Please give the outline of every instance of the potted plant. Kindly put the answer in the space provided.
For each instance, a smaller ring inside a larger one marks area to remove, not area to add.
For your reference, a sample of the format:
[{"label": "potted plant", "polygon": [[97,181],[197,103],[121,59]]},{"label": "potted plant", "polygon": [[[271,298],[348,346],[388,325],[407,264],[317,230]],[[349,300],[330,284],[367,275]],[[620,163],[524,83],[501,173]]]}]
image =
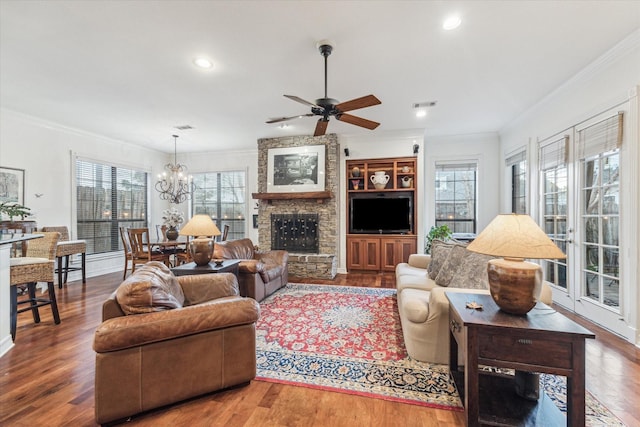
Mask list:
[{"label": "potted plant", "polygon": [[425,248],[425,254],[430,254],[432,241],[435,239],[444,240],[450,240],[452,236],[452,232],[447,225],[437,226],[439,227],[432,226],[429,232],[426,237]]},{"label": "potted plant", "polygon": [[168,227],[166,234],[167,239],[172,240],[176,240],[178,237],[178,232],[177,228],[184,222],[184,217],[183,213],[175,208],[163,210],[163,218],[162,216],[164,226]]},{"label": "potted plant", "polygon": [[10,222],[14,222],[14,217],[20,217],[21,220],[24,220],[25,217],[30,215],[30,208],[13,202],[4,202],[0,204],[0,216],[4,215],[9,217]]}]

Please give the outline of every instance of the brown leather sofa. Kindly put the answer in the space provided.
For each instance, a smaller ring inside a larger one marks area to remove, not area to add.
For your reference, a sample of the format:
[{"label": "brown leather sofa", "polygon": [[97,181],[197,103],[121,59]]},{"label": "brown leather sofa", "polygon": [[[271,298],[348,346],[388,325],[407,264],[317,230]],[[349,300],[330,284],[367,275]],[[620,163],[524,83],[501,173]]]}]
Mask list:
[{"label": "brown leather sofa", "polygon": [[288,252],[283,250],[257,251],[249,238],[235,240],[216,242],[215,245],[213,258],[222,259],[238,259],[242,260],[239,265],[239,279],[240,295],[248,297],[261,301],[288,283]]},{"label": "brown leather sofa", "polygon": [[103,321],[95,333],[93,347],[96,353],[95,380],[95,417],[98,424],[109,423],[132,415],[203,394],[251,381],[256,375],[256,352],[255,323],[259,316],[259,305],[255,300],[239,296],[237,280],[234,274],[224,273],[175,277],[163,263],[155,261],[144,265],[122,283],[103,305]]}]

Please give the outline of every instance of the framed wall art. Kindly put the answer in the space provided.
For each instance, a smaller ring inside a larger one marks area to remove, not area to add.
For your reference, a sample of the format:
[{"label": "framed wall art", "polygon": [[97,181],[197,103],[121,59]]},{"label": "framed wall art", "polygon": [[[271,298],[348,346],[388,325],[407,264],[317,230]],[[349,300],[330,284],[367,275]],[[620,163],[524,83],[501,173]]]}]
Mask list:
[{"label": "framed wall art", "polygon": [[25,171],[22,169],[9,168],[0,166],[0,203],[5,202],[11,202],[23,205],[24,203],[24,187]]},{"label": "framed wall art", "polygon": [[268,149],[267,178],[267,192],[271,193],[324,191],[325,187],[325,145],[305,146]]}]

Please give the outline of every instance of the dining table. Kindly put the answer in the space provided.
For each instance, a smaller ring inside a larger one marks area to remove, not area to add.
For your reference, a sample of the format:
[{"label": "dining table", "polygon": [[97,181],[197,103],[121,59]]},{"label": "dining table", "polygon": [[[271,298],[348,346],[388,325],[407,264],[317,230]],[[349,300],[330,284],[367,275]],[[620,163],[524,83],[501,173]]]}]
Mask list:
[{"label": "dining table", "polygon": [[169,253],[173,259],[171,261],[171,266],[176,266],[176,254],[179,252],[183,252],[188,250],[188,246],[189,240],[185,237],[181,236],[175,240],[163,239],[159,239],[154,241],[150,241],[149,243],[152,249],[156,248],[160,250],[165,253]]}]

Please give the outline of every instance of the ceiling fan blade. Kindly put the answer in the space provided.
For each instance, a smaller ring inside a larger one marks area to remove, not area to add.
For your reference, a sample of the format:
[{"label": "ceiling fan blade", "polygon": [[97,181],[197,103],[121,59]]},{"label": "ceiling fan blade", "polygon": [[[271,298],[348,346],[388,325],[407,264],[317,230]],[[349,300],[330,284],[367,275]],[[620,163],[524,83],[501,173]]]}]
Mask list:
[{"label": "ceiling fan blade", "polygon": [[314,135],[315,136],[320,136],[325,135],[329,120],[327,119],[322,118],[318,120],[315,130]]},{"label": "ceiling fan blade", "polygon": [[286,97],[297,102],[313,107],[320,107],[311,102],[305,100],[296,96],[290,95],[283,95]]},{"label": "ceiling fan blade", "polygon": [[372,130],[378,127],[380,123],[369,120],[359,117],[348,114],[340,114],[336,116],[338,120],[358,126],[366,128]]},{"label": "ceiling fan blade", "polygon": [[367,107],[380,104],[382,102],[373,95],[368,95],[362,97],[340,103],[336,105],[337,109],[342,112],[350,111]]},{"label": "ceiling fan blade", "polygon": [[309,114],[305,114],[288,117],[283,117],[268,119],[265,123],[271,124],[269,123],[276,123],[304,117],[310,117],[315,115],[312,113],[307,113]]}]

